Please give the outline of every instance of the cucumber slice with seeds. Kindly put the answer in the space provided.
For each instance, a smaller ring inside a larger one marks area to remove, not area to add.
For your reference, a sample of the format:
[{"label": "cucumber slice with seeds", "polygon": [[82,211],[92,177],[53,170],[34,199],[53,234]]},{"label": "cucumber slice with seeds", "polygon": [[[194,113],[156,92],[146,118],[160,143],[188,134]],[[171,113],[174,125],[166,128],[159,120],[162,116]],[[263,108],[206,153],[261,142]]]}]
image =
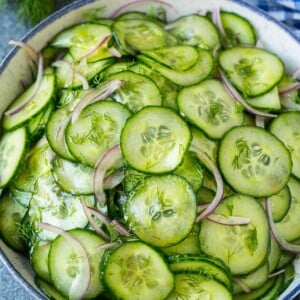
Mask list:
[{"label": "cucumber slice with seeds", "polygon": [[117,299],[132,300],[139,300],[137,299],[150,300],[154,299],[163,300],[171,292],[174,286],[174,280],[173,275],[159,253],[148,245],[141,242],[125,242],[110,254],[106,260],[104,270],[104,280],[109,289]]},{"label": "cucumber slice with seeds", "polygon": [[208,79],[196,85],[183,88],[178,94],[178,106],[181,113],[183,115],[192,123],[201,129],[210,137],[214,139],[219,139],[230,129],[235,126],[242,125],[244,120],[243,108],[230,95],[220,81],[213,79]]},{"label": "cucumber slice with seeds", "polygon": [[149,78],[143,75],[137,74],[131,71],[123,71],[112,75],[107,79],[110,80],[117,79],[123,82],[122,86],[111,96],[114,100],[121,103],[125,105],[133,112],[135,112],[146,106],[152,105],[159,106],[162,104],[162,98],[159,90],[156,84]]},{"label": "cucumber slice with seeds", "polygon": [[219,153],[218,160],[220,169],[223,175],[232,188],[238,192],[257,197],[269,196],[278,193],[286,184],[290,176],[292,168],[290,153],[280,140],[273,135],[261,128],[253,126],[238,126],[226,133],[219,146]]},{"label": "cucumber slice with seeds", "polygon": [[232,48],[222,51],[219,57],[219,63],[221,67],[237,89],[243,93],[246,97],[253,97],[261,95],[269,91],[277,85],[284,75],[284,67],[283,63],[278,56],[266,50],[258,48],[236,46]]},{"label": "cucumber slice with seeds", "polygon": [[[80,270],[81,258],[76,248],[61,236],[58,236],[51,244],[48,257],[49,263],[48,263],[50,275],[55,288],[68,298],[70,288],[78,275],[79,276]],[[105,250],[100,247],[105,241],[94,232],[84,229],[75,229],[67,232],[79,241],[88,254],[88,258],[91,271],[91,277],[89,285],[84,297],[86,299],[93,299],[99,295],[100,293],[104,291],[104,286],[101,277],[101,273],[100,264]]]},{"label": "cucumber slice with seeds", "polygon": [[93,187],[93,183],[94,169],[83,164],[69,161],[59,157],[56,157],[52,162],[52,173],[55,180],[58,185],[65,191],[72,194],[79,195],[84,195],[93,194],[94,190]]},{"label": "cucumber slice with seeds", "polygon": [[178,175],[166,175],[162,176],[154,176],[146,177],[131,193],[126,201],[124,208],[125,219],[132,230],[140,239],[154,246],[161,247],[168,247],[176,244],[183,240],[191,232],[196,216],[196,197],[191,187],[187,181]]},{"label": "cucumber slice with seeds", "polygon": [[246,217],[250,219],[250,223],[245,225],[230,226],[213,222],[205,218],[201,224],[199,236],[201,250],[207,255],[216,256],[228,265],[233,275],[244,275],[254,271],[261,266],[266,260],[269,253],[270,237],[268,220],[262,205],[255,198],[239,194],[235,194],[224,199],[214,212],[224,216],[235,216]]},{"label": "cucumber slice with seeds", "polygon": [[65,137],[68,149],[74,157],[81,162],[91,167],[94,167],[99,158],[109,149],[120,142],[120,133],[127,119],[131,114],[129,110],[123,105],[119,103],[110,101],[100,101],[86,107],[81,113],[75,122],[70,122],[67,128]]},{"label": "cucumber slice with seeds", "polygon": [[121,150],[125,159],[130,166],[140,171],[155,174],[169,172],[175,169],[182,161],[185,153],[189,146],[191,134],[188,126],[182,118],[170,109],[162,107],[147,106],[128,119],[121,133]]}]

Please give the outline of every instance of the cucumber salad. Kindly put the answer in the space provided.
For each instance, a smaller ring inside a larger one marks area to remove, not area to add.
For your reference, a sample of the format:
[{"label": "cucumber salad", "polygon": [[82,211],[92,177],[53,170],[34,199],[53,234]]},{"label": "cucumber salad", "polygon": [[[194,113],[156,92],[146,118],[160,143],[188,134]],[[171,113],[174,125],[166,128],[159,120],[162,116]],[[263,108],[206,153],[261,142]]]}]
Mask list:
[{"label": "cucumber salad", "polygon": [[34,79],[7,108],[2,117],[2,134],[0,140],[0,235],[7,245],[27,256],[34,272],[36,284],[48,299],[181,299],[275,299],[289,286],[295,275],[293,260],[300,251],[300,92],[300,70],[288,74],[281,58],[263,47],[253,25],[246,18],[231,11],[217,10],[191,14],[167,21],[163,7],[150,6],[146,13],[129,6],[119,10],[110,18],[94,18],[65,29],[54,37],[44,49],[37,51],[27,44],[13,41],[27,53]]}]

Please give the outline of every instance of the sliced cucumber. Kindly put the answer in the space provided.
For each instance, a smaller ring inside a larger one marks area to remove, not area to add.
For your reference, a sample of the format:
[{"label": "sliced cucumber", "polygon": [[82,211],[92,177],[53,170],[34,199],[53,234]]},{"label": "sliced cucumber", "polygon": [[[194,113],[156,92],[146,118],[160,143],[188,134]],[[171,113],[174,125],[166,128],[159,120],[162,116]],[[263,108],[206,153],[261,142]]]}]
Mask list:
[{"label": "sliced cucumber", "polygon": [[22,220],[27,211],[27,208],[18,203],[15,199],[13,199],[9,193],[7,193],[0,196],[0,235],[3,240],[12,248],[17,251],[23,252],[26,248],[20,228]]},{"label": "sliced cucumber", "polygon": [[47,177],[41,178],[36,185],[36,190],[31,200],[28,214],[35,232],[36,232],[38,239],[43,240],[52,240],[58,235],[49,231],[39,227],[39,223],[48,223],[57,226],[64,230],[70,230],[76,228],[83,228],[88,224],[88,220],[83,208],[83,204],[93,207],[95,203],[95,200],[93,196],[76,196],[63,192],[56,184],[51,175]]},{"label": "sliced cucumber", "polygon": [[[62,236],[60,235],[52,242],[49,253],[48,263],[50,275],[55,288],[68,298],[69,292],[77,277],[80,276],[80,265],[82,259],[77,249]],[[67,232],[74,238],[79,241],[88,254],[88,260],[91,270],[91,276],[88,288],[84,296],[85,299],[92,299],[94,298],[104,291],[104,286],[101,279],[100,272],[101,272],[100,265],[104,251],[100,246],[104,243],[103,239],[93,232],[85,229],[75,229]]]},{"label": "sliced cucumber", "polygon": [[165,300],[188,299],[217,299],[228,300],[232,299],[232,295],[230,291],[221,283],[216,280],[210,278],[197,273],[184,272],[182,273],[178,273],[174,275],[175,281],[175,288],[172,292]]},{"label": "sliced cucumber", "polygon": [[21,127],[12,131],[4,133],[0,140],[0,188],[2,188],[9,184],[10,182],[16,174],[24,157],[26,153],[27,147],[28,132],[25,127]]},{"label": "sliced cucumber", "polygon": [[172,108],[173,110],[177,111],[177,104],[176,102],[177,92],[179,88],[178,86],[166,78],[161,76],[158,72],[142,63],[136,63],[130,67],[130,70],[136,73],[144,75],[149,77],[155,82],[158,87],[159,88],[162,99],[162,105],[166,107]]},{"label": "sliced cucumber", "polygon": [[34,117],[38,115],[53,99],[55,95],[55,78],[54,74],[50,73],[45,73],[42,78],[39,86],[37,91],[37,82],[35,82],[28,88],[21,95],[16,98],[8,108],[7,112],[3,115],[3,125],[4,129],[9,130],[19,127],[28,122]]},{"label": "sliced cucumber", "polygon": [[162,103],[162,98],[159,90],[156,84],[149,78],[143,75],[137,74],[131,71],[123,71],[114,74],[107,78],[110,80],[117,79],[123,82],[122,86],[116,91],[112,97],[115,101],[119,102],[125,105],[133,112],[135,112],[146,106],[153,105],[160,106]]},{"label": "sliced cucumber", "polygon": [[219,139],[230,129],[235,126],[242,125],[244,120],[243,108],[232,98],[220,81],[213,79],[208,79],[196,85],[183,88],[178,94],[178,106],[180,111],[188,120],[201,129],[210,137],[214,139]]},{"label": "sliced cucumber", "polygon": [[74,157],[81,162],[89,166],[94,167],[99,158],[110,148],[120,142],[120,133],[127,119],[131,113],[125,106],[119,103],[110,101],[100,101],[86,107],[81,113],[75,122],[70,122],[67,128],[65,138],[69,150]]},{"label": "sliced cucumber", "polygon": [[46,281],[39,277],[35,277],[35,283],[39,289],[40,289],[47,299],[60,300],[67,300],[67,298],[66,298],[59,293],[53,286]]},{"label": "sliced cucumber", "polygon": [[203,167],[200,162],[196,155],[192,152],[188,151],[185,155],[182,163],[174,172],[174,173],[183,177],[190,183],[194,191],[197,192],[200,188],[202,185],[204,174]]},{"label": "sliced cucumber", "polygon": [[231,47],[237,45],[243,45],[247,46],[256,44],[256,35],[255,30],[252,24],[244,17],[238,14],[231,12],[222,11],[220,15],[223,27],[226,34],[225,43],[227,47]]},{"label": "sliced cucumber", "polygon": [[150,173],[163,173],[172,171],[182,162],[184,155],[189,145],[191,134],[188,126],[183,119],[170,109],[162,107],[154,107],[147,106],[128,119],[121,133],[121,149],[124,157],[128,164],[132,167],[143,172]]},{"label": "sliced cucumber", "polygon": [[86,58],[87,62],[103,59],[111,56],[108,49],[109,40],[112,34],[110,27],[105,25],[93,23],[83,23],[66,29],[57,35],[51,42],[52,47],[66,48],[70,48],[70,52],[74,59],[77,60],[81,58]]},{"label": "sliced cucumber", "polygon": [[265,93],[269,91],[277,85],[284,75],[284,67],[283,63],[278,56],[266,50],[258,48],[235,46],[220,53],[219,60],[219,64],[229,78],[238,90],[248,97],[254,97]]},{"label": "sliced cucumber", "polygon": [[196,48],[188,46],[173,46],[175,47],[162,48],[153,50],[143,51],[142,54],[145,55],[161,64],[171,69],[181,71],[185,71],[191,68],[197,63],[199,58],[199,54]]},{"label": "sliced cucumber", "polygon": [[[264,264],[254,271],[246,275],[237,277],[239,281],[241,281],[251,290],[259,288],[263,286],[267,280],[269,275],[269,265],[267,260]],[[234,281],[234,294],[237,294],[243,292],[242,288],[239,284]]]},{"label": "sliced cucumber", "polygon": [[181,17],[170,23],[166,27],[168,31],[177,38],[179,44],[195,46],[204,49],[208,50],[212,50],[219,46],[220,46],[220,39],[219,34],[216,28],[213,24],[207,17],[196,14],[192,14],[185,16]]},{"label": "sliced cucumber", "polygon": [[229,268],[221,261],[217,258],[201,254],[202,255],[177,255],[169,258],[170,263],[169,263],[171,271],[176,273],[187,272],[197,273],[199,274],[215,280],[221,283],[230,291],[232,291],[232,277]]},{"label": "sliced cucumber", "polygon": [[[187,86],[195,84],[203,80],[209,76],[213,68],[214,63],[212,55],[206,50],[198,49],[199,57],[197,63],[190,68],[184,71],[179,71],[162,65],[154,60],[145,55],[138,55],[138,59],[174,83],[181,86]],[[168,50],[172,51],[172,47]]]},{"label": "sliced cucumber", "polygon": [[221,171],[223,175],[232,188],[238,192],[257,197],[269,196],[278,193],[286,184],[290,175],[292,167],[291,157],[287,149],[280,140],[273,135],[261,128],[253,126],[238,126],[227,132],[220,143],[218,160]]},{"label": "sliced cucumber", "polygon": [[131,193],[126,201],[124,209],[125,217],[127,223],[134,233],[142,240],[154,246],[161,247],[168,247],[176,244],[183,240],[191,232],[196,216],[196,198],[192,188],[186,180],[179,176],[175,175],[165,175],[161,176],[150,176],[145,178]]},{"label": "sliced cucumber", "polygon": [[292,167],[292,171],[293,175],[300,179],[300,130],[299,126],[300,118],[300,112],[295,111],[293,112],[289,112],[283,113],[275,119],[273,121],[270,126],[270,131],[280,139],[286,146],[291,154],[293,166]]},{"label": "sliced cucumber", "polygon": [[50,242],[41,242],[35,244],[31,253],[30,260],[31,265],[36,275],[38,276],[42,279],[50,283],[51,281],[48,265],[48,256],[50,249]]},{"label": "sliced cucumber", "polygon": [[300,206],[300,181],[291,176],[288,182],[288,186],[290,190],[291,196],[291,202],[290,207],[288,211],[282,220],[276,223],[275,224],[277,232],[282,236],[282,238],[290,242],[291,242],[300,238],[300,229],[298,225],[299,220]]},{"label": "sliced cucumber", "polygon": [[245,225],[230,226],[216,223],[206,219],[202,220],[199,236],[201,250],[208,255],[215,256],[224,261],[230,268],[233,275],[244,275],[254,271],[266,261],[269,252],[270,236],[268,222],[265,212],[261,204],[254,198],[243,195],[235,194],[224,199],[214,212],[224,216],[233,216],[246,217],[251,220],[249,224]]},{"label": "sliced cucumber", "polygon": [[117,20],[113,25],[113,31],[115,32],[117,40],[121,49],[125,51],[130,54],[134,54],[137,52],[155,49],[156,48],[161,48],[167,46],[169,43],[174,44],[178,43],[175,38],[171,38],[165,30],[154,22],[148,20],[140,19],[127,19],[125,20]]},{"label": "sliced cucumber", "polygon": [[56,157],[52,162],[52,173],[54,178],[56,182],[65,192],[77,195],[84,195],[93,194],[94,190],[93,187],[93,183],[94,169],[83,164],[69,161],[59,157]]},{"label": "sliced cucumber", "polygon": [[211,139],[206,136],[203,131],[199,129],[194,126],[191,126],[192,139],[191,143],[200,149],[208,155],[213,162],[217,162],[217,158],[218,146],[219,142],[216,140]]},{"label": "sliced cucumber", "polygon": [[29,192],[34,192],[36,187],[36,182],[41,178],[47,176],[51,173],[51,161],[54,157],[54,153],[50,147],[45,137],[43,137],[32,147],[31,147],[25,158],[25,161],[23,165],[19,170],[17,175],[13,181],[13,185],[18,189],[22,191]]},{"label": "sliced cucumber", "polygon": [[59,88],[79,88],[83,86],[83,81],[89,81],[98,74],[113,63],[115,59],[111,58],[105,59],[94,62],[88,63],[84,63],[81,61],[75,61],[68,53],[60,63],[56,65],[55,72],[57,84]]},{"label": "sliced cucumber", "polygon": [[200,227],[198,223],[195,223],[191,231],[188,235],[187,237],[177,244],[173,246],[165,247],[159,249],[165,254],[169,256],[171,255],[175,255],[176,256],[182,254],[191,254],[196,255],[200,254],[200,248],[198,239]]},{"label": "sliced cucumber", "polygon": [[128,242],[123,244],[111,253],[107,258],[104,269],[104,280],[110,291],[117,299],[132,300],[136,300],[140,299],[147,300],[152,300],[154,299],[161,300],[165,299],[172,290],[174,286],[174,278],[167,265],[159,253],[148,245],[141,242]]},{"label": "sliced cucumber", "polygon": [[272,219],[273,217],[274,222],[278,222],[282,220],[287,213],[290,207],[291,203],[291,194],[288,186],[287,185],[278,193],[273,195],[268,199],[270,199],[271,207]]},{"label": "sliced cucumber", "polygon": [[262,110],[275,111],[280,111],[281,107],[280,98],[277,87],[276,85],[273,89],[263,95],[250,98],[246,98],[246,100],[251,106]]}]

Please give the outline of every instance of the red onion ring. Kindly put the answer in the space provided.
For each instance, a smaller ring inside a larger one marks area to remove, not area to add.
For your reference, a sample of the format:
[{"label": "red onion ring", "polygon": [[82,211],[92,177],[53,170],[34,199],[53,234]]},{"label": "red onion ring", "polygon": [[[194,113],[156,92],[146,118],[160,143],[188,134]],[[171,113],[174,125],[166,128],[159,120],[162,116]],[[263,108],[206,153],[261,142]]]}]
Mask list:
[{"label": "red onion ring", "polygon": [[105,225],[109,225],[110,224],[114,225],[116,230],[120,235],[125,236],[130,236],[130,234],[126,228],[116,220],[112,220],[100,211],[88,206],[86,206],[86,209],[93,215],[99,218]]},{"label": "red onion ring", "polygon": [[266,212],[269,223],[271,233],[276,241],[283,250],[288,251],[294,253],[300,253],[300,245],[290,243],[283,239],[278,233],[275,227],[275,224],[272,216],[270,199],[268,198],[266,198],[265,204]]},{"label": "red onion ring", "polygon": [[194,145],[192,144],[190,147],[190,151],[194,151],[200,160],[205,166],[214,176],[216,181],[217,187],[216,195],[215,196],[211,203],[203,210],[197,218],[195,222],[199,222],[214,212],[221,200],[222,200],[224,191],[224,185],[222,177],[217,167],[212,161],[207,154],[200,149]]},{"label": "red onion ring", "polygon": [[107,171],[115,167],[120,164],[123,160],[123,157],[119,145],[116,145],[111,148],[104,154],[102,155],[96,164],[94,173],[93,184],[95,197],[100,205],[101,207],[105,206],[106,198],[103,187],[105,178]]},{"label": "red onion ring", "polygon": [[293,83],[286,87],[280,89],[279,92],[280,95],[287,94],[295,91],[300,89],[300,82],[297,82]]},{"label": "red onion ring", "polygon": [[250,223],[251,221],[251,219],[246,217],[232,216],[225,216],[212,213],[208,217],[207,215],[207,219],[215,223],[232,226],[239,225],[246,225]]},{"label": "red onion ring", "polygon": [[108,35],[105,35],[101,41],[90,51],[78,59],[78,61],[82,60],[87,58],[93,54],[100,48],[111,38],[111,34],[106,34]]},{"label": "red onion ring", "polygon": [[79,101],[78,101],[73,110],[71,118],[72,123],[74,123],[83,109],[87,106],[97,101],[104,100],[122,85],[122,81],[117,79],[114,79],[103,83],[93,90]]},{"label": "red onion ring", "polygon": [[238,92],[232,85],[226,77],[224,73],[220,68],[219,70],[220,76],[222,81],[224,85],[227,90],[235,100],[239,102],[245,109],[245,110],[254,115],[270,118],[276,118],[277,116],[276,114],[272,114],[261,111],[256,109],[252,107],[242,98]]},{"label": "red onion ring", "polygon": [[102,230],[93,218],[91,212],[83,202],[83,206],[84,212],[90,224],[97,234],[105,240],[108,241],[110,240],[110,236]]}]

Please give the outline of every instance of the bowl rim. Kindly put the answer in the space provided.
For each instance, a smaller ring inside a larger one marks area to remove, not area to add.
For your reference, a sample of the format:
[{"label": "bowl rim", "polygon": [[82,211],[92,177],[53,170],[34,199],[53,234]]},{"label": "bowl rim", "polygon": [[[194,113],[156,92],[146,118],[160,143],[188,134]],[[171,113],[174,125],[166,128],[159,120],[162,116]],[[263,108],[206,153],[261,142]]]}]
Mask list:
[{"label": "bowl rim", "polygon": [[[61,8],[52,14],[47,17],[39,23],[30,29],[20,40],[23,42],[27,41],[42,29],[49,25],[54,21],[65,15],[67,13],[84,6],[93,3],[97,2],[101,2],[101,0],[75,0],[75,1]],[[290,27],[278,20],[274,17],[262,9],[256,6],[250,2],[246,0],[224,0],[227,2],[231,2],[246,8],[263,18],[273,23],[284,30],[285,34],[288,35],[300,45],[300,37],[295,34]],[[36,299],[45,299],[44,295],[36,289],[24,279],[18,271],[11,262],[5,253],[4,253],[0,247],[0,260],[3,264],[6,269],[10,272],[12,276],[24,289],[28,294]],[[19,46],[13,46],[4,57],[0,63],[0,77],[3,72],[8,64],[14,57],[19,50]],[[297,285],[286,295],[284,299],[290,299],[294,296],[300,294],[300,285]],[[134,2],[134,0],[128,0],[128,2]],[[194,0],[187,0],[192,1]]]}]

